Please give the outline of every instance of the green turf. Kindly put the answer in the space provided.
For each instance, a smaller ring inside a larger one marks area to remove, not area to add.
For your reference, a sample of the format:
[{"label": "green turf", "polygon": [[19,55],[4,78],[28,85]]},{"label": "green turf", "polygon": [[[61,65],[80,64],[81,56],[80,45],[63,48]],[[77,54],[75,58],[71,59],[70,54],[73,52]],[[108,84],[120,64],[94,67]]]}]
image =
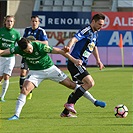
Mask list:
[{"label": "green turf", "polygon": [[[6,103],[0,103],[0,133],[133,133],[133,120],[132,122],[133,105],[132,103],[133,99],[132,97],[133,93],[132,89],[133,79],[132,73],[133,74],[132,68],[117,68],[111,67],[113,68],[106,68],[102,71],[100,71],[96,68],[89,68],[88,70],[91,74],[95,81],[95,85],[90,91],[92,95],[96,98],[100,100],[106,101],[107,107],[103,109],[103,108],[96,107],[89,101],[83,97],[79,100],[75,106],[75,108],[77,111],[77,118],[60,118],[60,113],[63,109],[63,106],[66,101],[68,96],[72,91],[52,81],[47,80],[42,82],[38,88],[33,91],[33,100],[28,100],[21,113],[20,120],[14,121],[7,121],[8,118],[13,115],[15,109],[16,103],[16,99],[18,95],[19,91],[19,87],[18,82],[19,77],[11,77],[9,89],[6,96]],[[129,110],[129,115],[125,118],[115,118],[114,113],[114,107],[121,103],[126,105]],[[64,71],[69,75],[68,71]]]}]

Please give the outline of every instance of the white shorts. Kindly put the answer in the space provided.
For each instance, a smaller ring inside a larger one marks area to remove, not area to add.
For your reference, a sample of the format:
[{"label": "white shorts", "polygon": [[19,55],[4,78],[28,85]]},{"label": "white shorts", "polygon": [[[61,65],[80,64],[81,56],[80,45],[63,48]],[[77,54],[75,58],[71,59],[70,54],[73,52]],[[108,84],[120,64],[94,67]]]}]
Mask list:
[{"label": "white shorts", "polygon": [[38,86],[41,82],[42,81],[46,79],[48,79],[52,80],[56,82],[60,82],[67,78],[67,75],[64,73],[58,68],[54,65],[53,66],[47,69],[43,70],[30,70],[26,79],[27,80],[31,82],[36,86],[34,87],[38,87]]},{"label": "white shorts", "polygon": [[15,56],[11,57],[0,57],[0,76],[3,76],[4,73],[9,75],[10,76],[11,76],[13,68],[14,68],[15,64]]}]

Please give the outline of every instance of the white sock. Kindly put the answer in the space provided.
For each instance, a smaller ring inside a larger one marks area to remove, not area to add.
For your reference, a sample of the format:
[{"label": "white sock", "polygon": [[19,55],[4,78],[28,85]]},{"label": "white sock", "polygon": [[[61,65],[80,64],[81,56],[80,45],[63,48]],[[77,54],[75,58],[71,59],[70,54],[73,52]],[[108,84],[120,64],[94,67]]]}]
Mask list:
[{"label": "white sock", "polygon": [[23,107],[25,105],[26,101],[26,95],[25,95],[21,93],[18,98],[16,105],[16,108],[15,115],[19,117]]},{"label": "white sock", "polygon": [[9,86],[9,80],[4,80],[2,87],[2,90],[1,99],[4,99],[6,93]]},{"label": "white sock", "polygon": [[86,92],[82,95],[89,100],[94,104],[94,103],[96,100],[88,91],[84,91]]},{"label": "white sock", "polygon": [[[84,91],[86,92],[82,95],[89,100],[94,104],[94,103],[96,100],[88,91]],[[75,92],[77,89],[80,85],[77,84],[75,88]]]}]

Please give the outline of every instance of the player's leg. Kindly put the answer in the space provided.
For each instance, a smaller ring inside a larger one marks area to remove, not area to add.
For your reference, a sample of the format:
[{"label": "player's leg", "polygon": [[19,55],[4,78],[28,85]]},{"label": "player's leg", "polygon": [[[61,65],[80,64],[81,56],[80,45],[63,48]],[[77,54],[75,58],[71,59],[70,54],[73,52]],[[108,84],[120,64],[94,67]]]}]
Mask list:
[{"label": "player's leg", "polygon": [[[94,81],[90,74],[87,72],[85,67],[81,66],[76,66],[71,62],[69,60],[68,65],[69,66],[67,66],[72,78],[75,82],[76,79],[78,82],[81,81],[79,82],[83,84],[81,84],[84,89],[87,90],[91,88],[93,85],[94,87]],[[86,92],[82,95],[85,97],[93,103],[97,100],[87,91],[84,91]]]},{"label": "player's leg", "polygon": [[3,77],[4,81],[3,82],[2,88],[1,101],[4,102],[5,100],[4,101],[5,97],[5,96],[9,86],[9,80],[10,76],[6,74],[4,74]]},{"label": "player's leg", "polygon": [[17,101],[16,106],[15,114],[7,120],[18,120],[23,107],[25,105],[26,101],[26,97],[30,92],[31,91],[35,88],[34,84],[32,82],[28,81],[24,81],[24,83],[19,96]]},{"label": "player's leg", "polygon": [[[82,86],[75,91],[75,93],[70,94],[69,99],[68,97],[68,102],[63,106],[66,106],[66,108],[63,111],[62,113],[68,113],[68,110],[66,109],[67,107],[68,109],[67,105],[68,107],[70,103],[71,103],[75,104],[76,102],[82,95],[92,102],[94,104],[97,106],[99,106],[99,103],[101,107],[105,107],[105,103],[100,101],[98,101],[87,91],[86,90],[90,89],[93,85],[94,87],[94,81],[93,79],[89,74],[84,67],[80,66],[78,67],[74,65],[70,65],[69,63],[68,68],[69,72],[70,71],[72,77],[79,80],[83,82]],[[71,100],[70,98],[71,95]]]},{"label": "player's leg", "polygon": [[[23,85],[25,79],[26,79],[28,71],[28,66],[24,58],[22,58],[21,65],[21,70],[19,84],[21,90]],[[32,99],[32,91],[28,94],[27,99],[31,100],[29,99]]]},{"label": "player's leg", "polygon": [[15,65],[15,57],[4,58],[3,56],[3,61],[5,62],[2,62],[4,68],[3,69],[3,79],[4,79],[2,87],[1,101],[4,102],[5,100],[4,99],[9,86],[9,79],[11,75],[13,69]]},{"label": "player's leg", "polygon": [[40,72],[33,71],[29,71],[29,75],[28,75],[26,80],[25,80],[19,96],[17,101],[16,106],[15,114],[11,117],[10,116],[9,120],[15,120],[19,119],[20,114],[24,105],[25,105],[26,101],[26,97],[35,87],[39,87],[38,86],[41,82],[43,79],[37,77],[41,77],[41,76],[37,74]]},{"label": "player's leg", "polygon": [[26,79],[28,67],[27,63],[26,63],[24,58],[22,58],[21,63],[21,69],[20,76],[19,85],[21,90],[23,85],[25,79]]},{"label": "player's leg", "polygon": [[[76,86],[76,84],[68,78],[66,74],[64,73],[58,68],[54,65],[50,68],[49,69],[47,72],[47,77],[45,78],[48,78],[65,86],[69,88],[74,90],[74,89]],[[74,115],[69,113],[67,114],[63,114],[62,112],[61,116],[64,117],[77,117]]]}]

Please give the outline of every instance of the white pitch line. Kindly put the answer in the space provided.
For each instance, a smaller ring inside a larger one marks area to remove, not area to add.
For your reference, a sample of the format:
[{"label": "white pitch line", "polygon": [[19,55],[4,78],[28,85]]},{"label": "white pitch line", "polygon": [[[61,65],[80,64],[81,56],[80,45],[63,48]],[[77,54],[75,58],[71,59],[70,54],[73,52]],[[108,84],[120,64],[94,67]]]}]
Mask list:
[{"label": "white pitch line", "polygon": [[[9,84],[12,84],[20,82],[18,81],[11,81],[13,82],[9,82]],[[3,83],[0,83],[1,86]]]}]

